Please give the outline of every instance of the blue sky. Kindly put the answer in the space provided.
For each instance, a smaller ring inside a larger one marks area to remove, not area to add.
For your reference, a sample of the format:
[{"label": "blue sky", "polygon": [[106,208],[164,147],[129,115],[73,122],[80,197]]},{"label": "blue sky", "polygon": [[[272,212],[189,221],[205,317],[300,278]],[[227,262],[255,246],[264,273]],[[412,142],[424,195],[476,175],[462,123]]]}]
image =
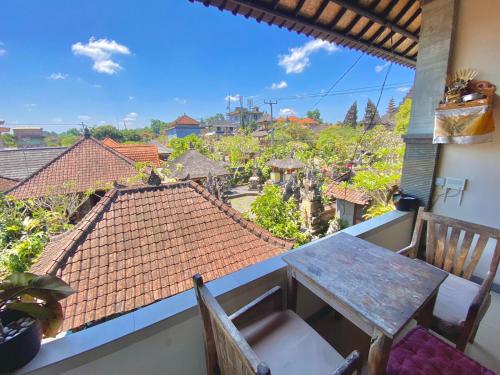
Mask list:
[{"label": "blue sky", "polygon": [[[82,121],[89,125],[107,123],[123,125],[124,119],[130,127],[142,127],[155,117],[169,122],[182,113],[198,118],[225,111],[227,94],[253,98],[254,104],[261,105],[264,99],[278,98],[275,112],[296,113],[301,117],[314,106],[318,98],[284,99],[306,93],[318,93],[329,88],[361,53],[322,43],[276,27],[263,24],[185,0],[129,1],[60,1],[19,0],[0,3],[2,23],[0,30],[0,118],[11,124],[43,124],[46,130],[62,131]],[[358,64],[333,91],[341,91],[381,85],[388,65],[385,61],[364,55]],[[318,106],[325,120],[333,122],[342,120],[348,107],[356,99],[361,113],[368,97],[375,101],[378,94],[377,90],[325,97]],[[388,84],[398,84],[384,93],[380,106],[383,114],[392,95],[398,103],[413,80],[414,71],[393,64],[388,80]]]}]

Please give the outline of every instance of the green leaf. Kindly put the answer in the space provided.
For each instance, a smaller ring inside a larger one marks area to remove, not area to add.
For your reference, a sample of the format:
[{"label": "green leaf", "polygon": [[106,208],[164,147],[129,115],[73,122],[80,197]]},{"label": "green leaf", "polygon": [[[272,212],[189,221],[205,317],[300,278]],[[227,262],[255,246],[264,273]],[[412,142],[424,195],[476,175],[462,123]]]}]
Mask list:
[{"label": "green leaf", "polygon": [[36,303],[13,302],[7,305],[7,309],[12,310],[20,311],[25,313],[36,319],[41,320],[47,319],[51,318],[55,316],[54,312],[49,308],[40,305]]},{"label": "green leaf", "polygon": [[56,277],[49,275],[40,275],[42,276],[37,276],[30,281],[29,286],[25,293],[37,298],[38,298],[48,302],[54,301],[58,301],[76,292],[75,290],[62,280]]}]

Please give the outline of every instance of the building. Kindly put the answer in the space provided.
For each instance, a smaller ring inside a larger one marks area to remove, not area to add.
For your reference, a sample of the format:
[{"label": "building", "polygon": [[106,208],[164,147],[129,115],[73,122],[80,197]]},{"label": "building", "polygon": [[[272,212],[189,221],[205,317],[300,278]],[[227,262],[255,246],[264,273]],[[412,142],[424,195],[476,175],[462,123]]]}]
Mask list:
[{"label": "building", "polygon": [[166,130],[166,135],[169,140],[176,138],[183,138],[189,135],[193,134],[200,137],[200,122],[184,114],[169,124]]},{"label": "building", "polygon": [[42,148],[12,149],[8,149],[0,150],[0,176],[19,181],[27,178],[42,167],[57,157],[67,149],[64,147],[40,147]]},{"label": "building", "polygon": [[299,160],[293,158],[293,154],[290,158],[282,159],[273,159],[266,163],[266,165],[272,168],[270,180],[275,183],[281,183],[286,182],[293,173],[304,168],[305,164]]},{"label": "building", "polygon": [[[274,2],[202,0],[196,2],[226,10],[226,16],[236,15],[283,27],[284,34],[289,30],[327,40],[416,69],[411,120],[405,139],[406,145],[401,187],[404,193],[417,197],[422,205],[434,213],[500,229],[498,218],[500,200],[496,199],[500,182],[498,163],[500,156],[500,135],[497,127],[494,140],[488,144],[432,144],[435,110],[443,95],[447,74],[463,67],[473,67],[481,72],[481,78],[496,83],[500,82],[500,72],[496,64],[500,35],[496,30],[500,17],[500,3],[495,0],[458,0],[363,2],[331,0],[301,1],[294,6],[284,0]],[[84,331],[45,343],[42,352],[21,371],[34,374],[55,373],[163,373],[203,375],[207,373],[203,344],[203,328],[193,289],[186,291]],[[367,297],[365,316],[349,327],[350,333],[336,335],[344,328],[345,318],[339,320],[337,312],[321,324],[316,319],[325,312],[325,303],[299,285],[302,295],[297,302],[297,310],[335,347],[342,347],[347,354],[353,348],[368,356],[366,346],[389,349],[399,338],[388,338],[379,330],[363,329],[365,318],[376,310],[385,311],[404,310],[406,306],[398,303],[400,296],[394,295],[394,304],[380,303],[369,294],[380,289],[377,282],[366,288],[338,281],[347,290]],[[477,267],[471,271],[472,289],[491,296],[491,306],[464,353],[499,374],[500,370],[499,310],[500,306],[500,274],[496,273],[498,265],[498,248],[494,241],[481,243],[476,253]],[[281,254],[210,282],[207,286],[228,313],[236,311],[263,293],[278,285],[286,288],[287,267]],[[343,230],[342,239],[347,234],[396,252],[410,245],[415,221],[415,212],[394,211]],[[439,177],[467,180],[463,194],[451,195],[444,199]],[[419,364],[435,357],[436,351],[424,350],[432,356],[421,355],[417,363],[408,362],[407,373],[426,374]],[[383,363],[387,356],[374,354],[362,372],[384,374],[385,367],[374,368],[374,362]],[[452,307],[444,311],[460,320],[469,315],[467,309],[457,310]],[[316,243],[328,249],[339,235],[321,237]],[[417,272],[408,278],[412,282],[428,282],[427,276]],[[492,116],[500,124],[500,107],[495,104]],[[444,359],[441,364],[460,367],[459,361]],[[491,294],[477,284],[485,281],[492,286]],[[450,300],[455,303],[472,296],[457,295]],[[298,254],[311,248],[309,244],[294,250]],[[379,277],[386,276],[381,265]],[[436,300],[443,300],[439,289]],[[206,17],[211,17],[212,12],[206,11]],[[458,373],[451,369],[443,373]],[[201,12],[203,4],[196,4]]]},{"label": "building", "polygon": [[119,143],[115,141],[110,138],[105,138],[102,143],[137,163],[146,163],[151,166],[155,167],[159,167],[161,163],[160,154],[159,156],[158,147],[154,144],[125,144]]},{"label": "building", "polygon": [[319,125],[320,123],[317,121],[313,119],[308,117],[302,118],[295,116],[287,116],[285,117],[280,117],[276,119],[277,124],[278,123],[290,123],[309,126]]},{"label": "building", "polygon": [[357,224],[365,220],[363,217],[366,213],[366,209],[370,206],[371,200],[368,195],[361,191],[348,186],[333,182],[327,188],[325,195],[335,201],[335,206],[336,216],[350,226]]},{"label": "building", "polygon": [[83,138],[51,160],[37,170],[6,193],[17,199],[24,199],[41,197],[58,194],[81,193],[91,190],[100,191],[105,190],[117,182],[124,183],[136,176],[135,162],[131,160],[93,138],[88,133]]},{"label": "building", "polygon": [[239,127],[239,123],[233,123],[227,120],[216,120],[209,123],[205,123],[200,126],[206,130],[204,135],[209,136],[230,136],[235,135]]},{"label": "building", "polygon": [[245,108],[247,107],[236,107],[235,109],[227,114],[228,119],[230,123],[237,124],[243,127],[251,123],[256,123],[264,116],[264,112],[260,111],[259,107]]},{"label": "building", "polygon": [[293,244],[274,237],[268,232],[247,221],[235,210],[219,201],[200,185],[189,181],[156,186],[110,190],[84,219],[71,231],[51,241],[31,271],[40,274],[54,274],[69,282],[77,292],[63,302],[65,314],[63,330],[74,330],[118,316],[183,292],[192,287],[191,276],[195,273],[203,273],[208,280],[216,279],[289,250]]},{"label": "building", "polygon": [[207,179],[210,174],[213,177],[224,177],[230,174],[221,164],[206,157],[198,151],[193,149],[190,149],[177,158],[170,161],[168,165],[169,173],[168,177],[177,179],[178,180],[193,180],[200,183]]},{"label": "building", "polygon": [[169,158],[173,151],[172,149],[159,142],[155,140],[151,140],[150,142],[149,140],[149,144],[154,145],[157,147],[159,156],[162,161],[166,161]]},{"label": "building", "polygon": [[45,145],[43,130],[41,127],[34,127],[32,128],[12,128],[13,134],[16,139],[16,143],[19,148],[27,148],[44,147]]}]

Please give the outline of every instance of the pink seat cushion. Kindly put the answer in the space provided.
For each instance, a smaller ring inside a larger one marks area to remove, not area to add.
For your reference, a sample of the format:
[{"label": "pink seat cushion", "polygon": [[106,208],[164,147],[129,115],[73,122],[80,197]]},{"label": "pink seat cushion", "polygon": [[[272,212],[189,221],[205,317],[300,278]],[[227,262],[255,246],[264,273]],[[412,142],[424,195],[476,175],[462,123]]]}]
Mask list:
[{"label": "pink seat cushion", "polygon": [[387,375],[495,375],[494,372],[484,367],[461,352],[457,350],[431,334],[423,327],[417,326],[392,348],[387,369]]}]

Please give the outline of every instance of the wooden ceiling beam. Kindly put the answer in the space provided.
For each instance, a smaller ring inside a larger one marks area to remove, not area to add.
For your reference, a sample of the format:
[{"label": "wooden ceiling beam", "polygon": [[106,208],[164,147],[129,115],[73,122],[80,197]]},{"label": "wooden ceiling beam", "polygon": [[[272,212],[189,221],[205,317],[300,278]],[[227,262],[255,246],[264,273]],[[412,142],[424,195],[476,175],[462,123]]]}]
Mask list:
[{"label": "wooden ceiling beam", "polygon": [[[418,36],[414,34],[392,22],[385,19],[371,10],[360,6],[353,2],[349,0],[326,0],[337,4],[342,7],[352,11],[373,21],[376,23],[404,36],[413,41],[418,41]],[[391,6],[387,7],[390,8]]]},{"label": "wooden ceiling beam", "polygon": [[[302,26],[311,27],[321,33],[332,37],[342,39],[349,43],[354,47],[364,51],[377,51],[388,57],[392,56],[402,64],[414,67],[416,63],[415,59],[411,59],[401,54],[393,54],[390,50],[380,46],[373,45],[359,38],[348,35],[318,24],[315,24],[313,19],[309,19],[299,16],[294,17],[294,16],[280,9],[269,9],[271,8],[251,0],[231,0],[231,2],[240,6],[250,7],[256,10],[265,12],[272,16],[283,19],[283,21],[280,27],[284,25],[286,21],[291,22],[294,26]],[[332,0],[324,0],[327,1],[334,1]],[[335,0],[337,3],[339,0]]]}]

